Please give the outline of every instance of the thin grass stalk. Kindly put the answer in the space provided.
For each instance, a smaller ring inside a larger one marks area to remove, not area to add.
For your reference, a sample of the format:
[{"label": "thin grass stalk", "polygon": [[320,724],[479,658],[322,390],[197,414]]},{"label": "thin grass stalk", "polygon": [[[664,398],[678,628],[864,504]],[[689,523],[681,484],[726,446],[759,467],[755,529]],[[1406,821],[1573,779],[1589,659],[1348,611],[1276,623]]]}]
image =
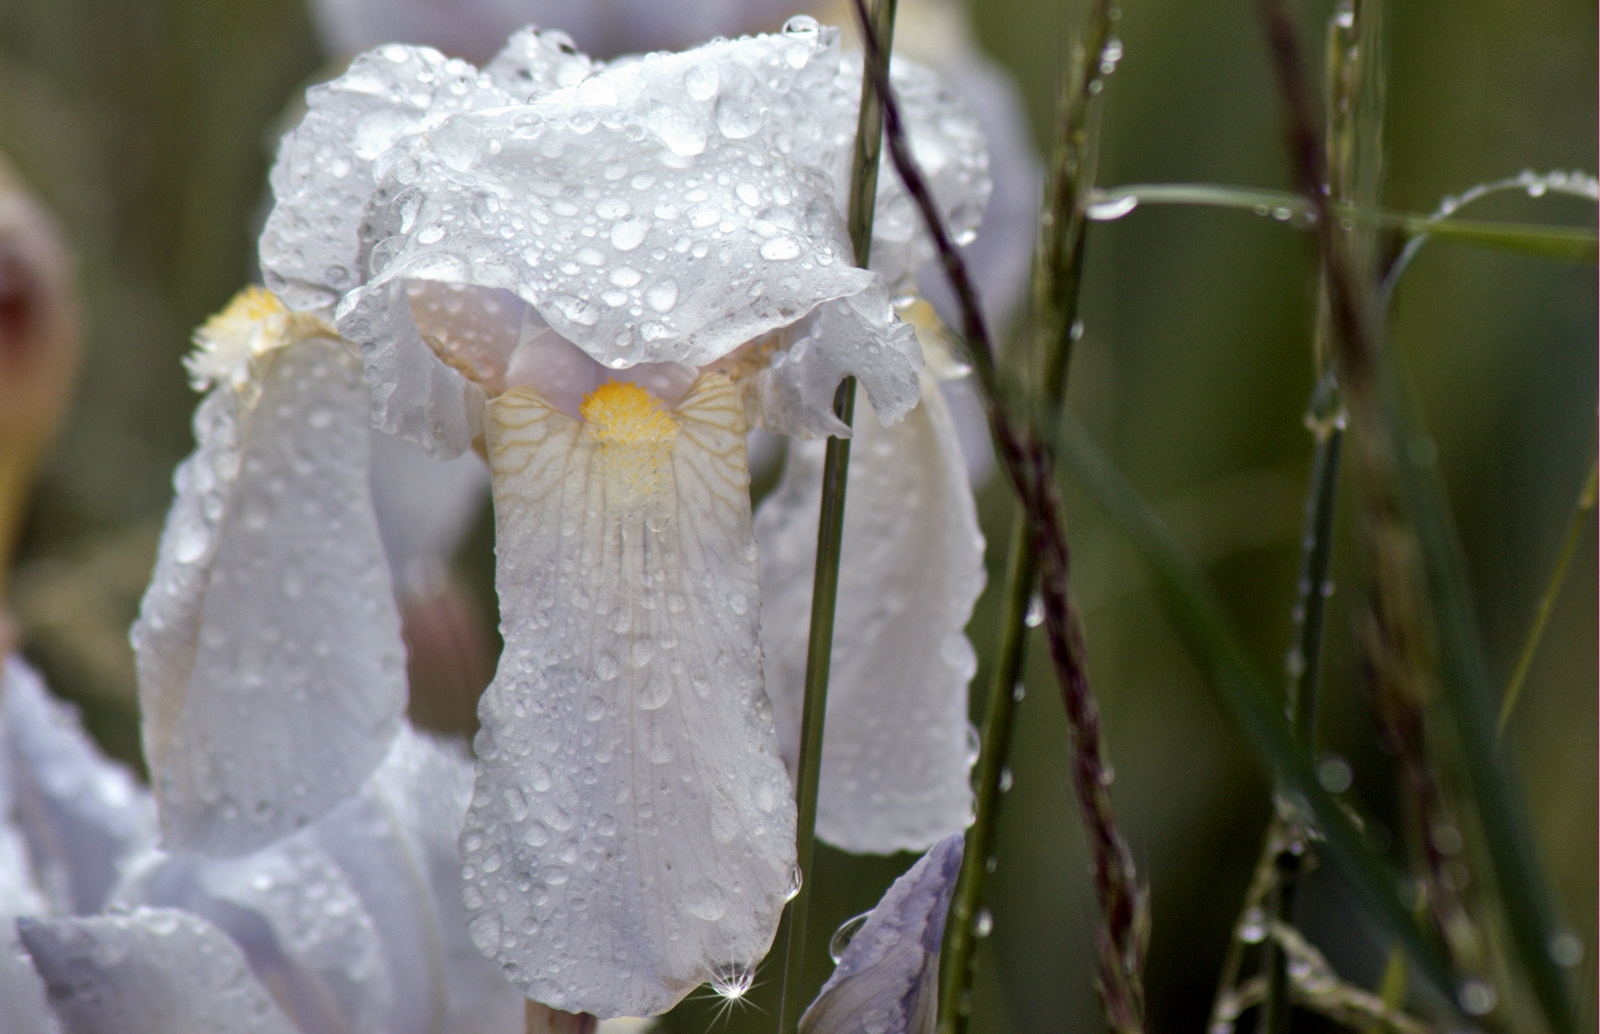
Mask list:
[{"label": "thin grass stalk", "polygon": [[984,402],[999,457],[1030,519],[1033,547],[1038,557],[1046,634],[1072,731],[1075,763],[1073,773],[1080,809],[1091,841],[1102,924],[1097,933],[1098,990],[1108,1025],[1116,1032],[1142,1031],[1144,1010],[1142,968],[1147,932],[1147,893],[1140,883],[1131,853],[1118,830],[1109,797],[1111,770],[1104,758],[1098,723],[1098,707],[1087,683],[1081,625],[1068,593],[1069,555],[1050,442],[1031,424],[1019,425],[1002,402],[992,344],[963,261],[942,222],[936,204],[910,152],[905,129],[889,83],[886,54],[867,22],[864,0],[855,0],[867,54],[865,65],[882,95],[887,140],[893,161],[937,247],[941,262],[960,304],[966,349]]},{"label": "thin grass stalk", "polygon": [[1001,614],[1001,635],[996,666],[985,706],[975,785],[975,819],[967,831],[963,862],[952,899],[941,948],[937,1030],[940,1034],[965,1034],[970,1020],[970,1002],[980,918],[1002,796],[1000,786],[1009,754],[1017,697],[1026,658],[1026,618],[1037,570],[1031,550],[1032,530],[1026,514],[1017,514],[1010,532]]},{"label": "thin grass stalk", "polygon": [[[1317,696],[1326,601],[1332,589],[1328,577],[1345,418],[1339,402],[1337,380],[1327,363],[1334,334],[1327,270],[1324,266],[1313,348],[1319,376],[1306,419],[1316,443],[1294,617],[1296,636],[1288,661],[1287,717],[1299,746],[1315,761]],[[1326,141],[1329,201],[1347,205],[1376,204],[1381,180],[1383,95],[1381,40],[1382,0],[1341,0],[1327,25],[1325,52]],[[1293,912],[1308,845],[1301,829],[1289,830],[1273,867],[1276,878],[1268,900],[1268,925],[1293,925]],[[1290,995],[1287,952],[1275,937],[1265,943],[1264,962],[1267,981],[1261,1028],[1264,1034],[1289,1034],[1293,1004]],[[1362,279],[1370,279],[1375,227],[1342,222],[1336,232],[1349,245]]]},{"label": "thin grass stalk", "polygon": [[[1363,490],[1363,529],[1374,572],[1368,653],[1380,678],[1411,699],[1421,700],[1435,684],[1441,689],[1447,717],[1460,744],[1461,765],[1516,955],[1549,1027],[1560,1033],[1578,1030],[1578,1012],[1570,983],[1547,950],[1561,931],[1550,891],[1537,859],[1523,801],[1510,762],[1494,741],[1494,708],[1453,534],[1427,439],[1416,430],[1380,341],[1359,267],[1343,235],[1332,232],[1332,206],[1326,191],[1325,156],[1315,125],[1295,21],[1285,0],[1260,0],[1260,10],[1287,115],[1286,127],[1297,180],[1317,214],[1317,237],[1327,275],[1334,326],[1334,362],[1350,409],[1356,467]],[[1494,989],[1470,981],[1457,990],[1460,1003],[1470,1012],[1485,1013],[1495,1005]]]},{"label": "thin grass stalk", "polygon": [[1597,484],[1597,462],[1592,460],[1587,478],[1578,500],[1557,560],[1538,603],[1533,622],[1525,639],[1503,697],[1503,701],[1496,728],[1496,739],[1502,738],[1517,703],[1555,601],[1564,582],[1571,560],[1582,537],[1582,533],[1596,504]]},{"label": "thin grass stalk", "polygon": [[[941,953],[940,990],[937,1028],[941,1034],[964,1034],[968,1027],[979,917],[994,851],[994,840],[1002,794],[1000,784],[1007,766],[1017,695],[1026,656],[1026,618],[1038,568],[1032,549],[1031,517],[1026,511],[1016,514],[1009,539],[1001,616],[998,660],[985,705],[975,786],[975,818],[967,833],[963,864],[947,921]],[[1034,258],[1033,300],[1036,354],[1043,357],[1046,414],[1054,414],[1063,404],[1077,317],[1083,248],[1087,228],[1086,201],[1093,182],[1094,157],[1091,105],[1098,91],[1089,85],[1099,82],[1112,19],[1110,2],[1100,2],[1091,15],[1086,39],[1074,48],[1073,61],[1058,104],[1058,132],[1040,238]]]},{"label": "thin grass stalk", "polygon": [[[843,530],[851,441],[831,436],[826,443],[802,713],[800,750],[797,767],[797,808],[796,855],[801,878],[798,893],[790,904],[778,1025],[778,1034],[795,1034],[804,1009],[807,926],[815,846],[815,828]],[[848,208],[848,227],[857,266],[864,268],[869,264],[882,140],[882,99],[871,77],[863,75]],[[856,378],[847,376],[836,390],[833,415],[848,428],[853,424]],[[875,0],[872,19],[883,40],[892,39],[896,0]]]}]

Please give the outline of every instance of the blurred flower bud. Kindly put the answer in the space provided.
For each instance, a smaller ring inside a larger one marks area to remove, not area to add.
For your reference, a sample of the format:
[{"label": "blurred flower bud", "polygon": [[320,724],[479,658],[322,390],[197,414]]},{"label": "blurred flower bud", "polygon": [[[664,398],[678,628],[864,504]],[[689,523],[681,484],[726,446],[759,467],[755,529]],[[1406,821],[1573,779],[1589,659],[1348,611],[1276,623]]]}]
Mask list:
[{"label": "blurred flower bud", "polygon": [[0,586],[3,590],[32,474],[67,405],[80,351],[80,322],[71,254],[53,218],[29,193],[0,156]]}]

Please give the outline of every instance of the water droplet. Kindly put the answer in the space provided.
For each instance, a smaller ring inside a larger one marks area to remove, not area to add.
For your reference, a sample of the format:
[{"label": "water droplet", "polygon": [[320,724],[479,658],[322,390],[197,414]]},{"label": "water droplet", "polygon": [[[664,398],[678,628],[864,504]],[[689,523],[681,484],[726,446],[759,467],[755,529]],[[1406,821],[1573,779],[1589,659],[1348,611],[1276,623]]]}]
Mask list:
[{"label": "water droplet", "polygon": [[1349,0],[1341,0],[1335,15],[1335,22],[1342,29],[1351,29],[1354,25],[1355,17],[1353,7]]},{"label": "water droplet", "polygon": [[718,71],[714,64],[707,63],[698,63],[691,66],[684,74],[684,85],[687,92],[693,100],[703,102],[711,99],[717,92],[720,84]]},{"label": "water droplet", "polygon": [[173,549],[174,559],[181,564],[189,564],[198,561],[207,551],[210,541],[209,530],[200,522],[191,522],[182,526],[177,534]]},{"label": "water droplet", "polygon": [[445,230],[440,226],[436,225],[432,225],[425,228],[417,234],[417,242],[424,245],[429,245],[434,244],[442,240],[445,235]]},{"label": "water droplet", "polygon": [[1458,1003],[1464,1012],[1472,1016],[1483,1016],[1492,1011],[1497,1003],[1497,994],[1493,986],[1482,980],[1473,978],[1463,981],[1457,992]]},{"label": "water droplet", "polygon": [[710,985],[714,993],[723,998],[731,1001],[741,999],[752,987],[754,979],[754,972],[752,968],[742,963],[732,962],[719,965],[714,968]]},{"label": "water droplet", "polygon": [[786,35],[795,36],[815,36],[819,34],[820,28],[818,21],[809,15],[797,15],[792,17],[784,24],[783,31]]},{"label": "water droplet", "polygon": [[610,232],[610,240],[613,247],[620,251],[633,251],[646,239],[650,224],[647,220],[634,218],[622,220],[614,224]]},{"label": "water droplet", "polygon": [[1252,908],[1246,912],[1242,918],[1237,932],[1241,941],[1250,944],[1257,944],[1262,942],[1266,935],[1265,917],[1260,908]]},{"label": "water droplet", "polygon": [[765,242],[760,249],[761,257],[770,261],[785,261],[793,259],[800,255],[801,249],[798,243],[791,238],[783,237],[776,237]]},{"label": "water droplet", "polygon": [[673,279],[668,278],[658,281],[645,291],[645,300],[649,307],[659,313],[665,313],[673,309],[676,304],[678,296],[678,286]]},{"label": "water droplet", "polygon": [[1087,218],[1096,221],[1112,221],[1122,218],[1136,209],[1139,203],[1137,197],[1133,195],[1124,195],[1115,198],[1090,204],[1086,210]]},{"label": "water droplet", "polygon": [[969,723],[966,732],[966,763],[969,768],[977,762],[980,754],[981,742],[978,730]]},{"label": "water droplet", "polygon": [[837,928],[829,942],[829,954],[836,965],[841,961],[851,941],[870,917],[870,912],[857,915],[847,920]]},{"label": "water droplet", "polygon": [[973,929],[974,935],[980,939],[988,937],[993,932],[994,922],[991,911],[987,908],[981,908],[976,916]]},{"label": "water droplet", "polygon": [[1013,701],[1020,702],[1026,697],[1026,688],[1024,683],[1020,681],[1014,685],[1012,693]]},{"label": "water droplet", "polygon": [[1024,623],[1026,627],[1035,628],[1043,624],[1045,617],[1045,609],[1041,596],[1035,592],[1030,598],[1024,617]]},{"label": "water droplet", "polygon": [[1571,932],[1563,931],[1550,936],[1547,947],[1548,956],[1558,965],[1567,968],[1575,966],[1582,960],[1584,952],[1581,940]]},{"label": "water droplet", "polygon": [[803,874],[799,866],[795,865],[791,871],[790,880],[789,885],[784,898],[785,902],[791,901],[798,896],[803,885]]},{"label": "water droplet", "polygon": [[1462,835],[1457,827],[1452,823],[1445,821],[1439,821],[1434,823],[1430,831],[1432,844],[1439,853],[1446,856],[1452,856],[1460,852],[1464,845]]},{"label": "water droplet", "polygon": [[1317,770],[1318,781],[1327,792],[1337,794],[1349,789],[1354,779],[1350,766],[1343,758],[1336,755],[1328,755],[1319,764]]}]

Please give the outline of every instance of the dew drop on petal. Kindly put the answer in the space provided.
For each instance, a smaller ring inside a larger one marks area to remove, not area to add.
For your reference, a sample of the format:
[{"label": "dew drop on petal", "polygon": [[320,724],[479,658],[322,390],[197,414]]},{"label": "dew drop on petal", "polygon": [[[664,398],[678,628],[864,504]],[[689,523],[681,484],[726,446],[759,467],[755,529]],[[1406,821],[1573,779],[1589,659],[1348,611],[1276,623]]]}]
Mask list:
[{"label": "dew drop on petal", "polygon": [[841,960],[851,941],[865,923],[870,916],[870,911],[858,915],[847,920],[838,927],[832,936],[829,943],[829,954],[836,966]]}]

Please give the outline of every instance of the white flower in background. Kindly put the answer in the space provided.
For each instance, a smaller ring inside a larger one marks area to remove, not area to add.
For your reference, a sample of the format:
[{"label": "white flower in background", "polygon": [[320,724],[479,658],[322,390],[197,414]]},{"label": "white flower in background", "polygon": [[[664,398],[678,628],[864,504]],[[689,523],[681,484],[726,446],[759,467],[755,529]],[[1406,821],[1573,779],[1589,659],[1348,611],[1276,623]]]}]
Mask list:
[{"label": "white flower in background", "polygon": [[218,855],[247,853],[302,828],[357,791],[388,751],[405,707],[405,685],[398,619],[367,485],[368,402],[359,359],[320,319],[287,311],[269,293],[248,290],[197,333],[198,350],[188,364],[197,387],[213,386],[194,419],[198,449],[175,474],[177,494],[161,543],[157,565],[133,632],[139,674],[144,752],[159,805],[163,846]]},{"label": "white flower in background", "polygon": [[57,917],[97,911],[107,902],[127,860],[155,841],[155,811],[152,800],[124,767],[104,759],[82,730],[72,709],[50,697],[38,675],[15,654],[0,659],[0,1030],[8,1034],[45,1034],[59,1029],[45,1004],[45,988],[16,941],[15,922],[19,917]]},{"label": "white flower in background", "polygon": [[401,727],[388,756],[354,796],[311,825],[252,854],[224,860],[154,849],[155,803],[124,769],[101,756],[67,707],[51,699],[36,675],[13,656],[0,679],[0,913],[6,949],[0,957],[0,1031],[22,1034],[60,1030],[112,1034],[197,1034],[201,1031],[271,1034],[511,1034],[522,1030],[523,1000],[467,938],[456,837],[471,791],[471,765],[462,752]]},{"label": "white flower in background", "polygon": [[894,883],[860,925],[837,960],[834,971],[800,1021],[800,1034],[933,1034],[936,1024],[940,948],[947,914],[963,856],[964,842],[961,834],[953,834],[940,841]]},{"label": "white flower in background", "polygon": [[[881,177],[872,273],[852,267],[842,217],[859,88],[859,63],[840,58],[834,32],[797,18],[784,33],[597,66],[555,33],[521,32],[483,72],[425,49],[391,45],[357,59],[343,78],[311,92],[307,119],[286,138],[272,179],[278,201],[262,239],[262,269],[291,307],[321,312],[364,351],[376,425],[445,459],[479,446],[493,471],[505,654],[481,705],[478,782],[461,841],[474,939],[533,999],[604,1016],[661,1012],[709,977],[732,978],[764,955],[791,882],[793,805],[761,680],[757,567],[743,447],[747,422],[811,438],[839,429],[830,405],[840,378],[858,375],[879,418],[895,423],[920,402],[920,352],[912,329],[894,318],[885,281],[904,285],[932,251],[895,176]],[[918,152],[958,233],[972,233],[987,191],[981,136],[969,114],[923,70],[896,64]]]}]

